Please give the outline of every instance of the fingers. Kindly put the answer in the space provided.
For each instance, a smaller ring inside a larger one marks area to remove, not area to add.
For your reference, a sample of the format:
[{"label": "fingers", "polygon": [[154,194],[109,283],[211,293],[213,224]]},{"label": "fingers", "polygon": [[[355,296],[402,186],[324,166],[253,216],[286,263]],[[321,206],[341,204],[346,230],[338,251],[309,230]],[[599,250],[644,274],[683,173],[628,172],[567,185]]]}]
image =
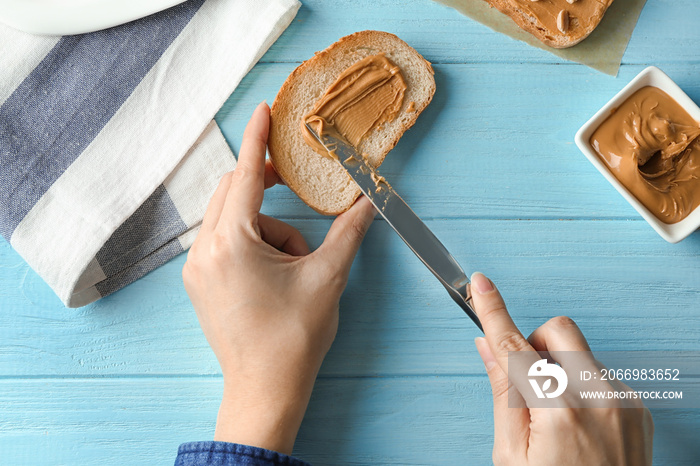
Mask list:
[{"label": "fingers", "polygon": [[279,250],[293,256],[304,256],[310,253],[309,247],[300,232],[294,227],[274,218],[261,214],[258,218],[258,224],[261,236],[264,241]]},{"label": "fingers", "polygon": [[537,329],[528,337],[528,341],[536,350],[548,352],[549,357],[561,365],[569,374],[576,374],[583,370],[596,371],[596,363],[590,348],[584,335],[574,321],[570,317],[560,316],[551,319]]},{"label": "fingers", "polygon": [[474,342],[486,368],[493,395],[494,417],[494,447],[503,453],[503,449],[522,451],[526,450],[529,431],[530,416],[522,396],[514,389],[510,395],[508,390],[510,383],[508,377],[498,364],[485,338],[479,336]]},{"label": "fingers", "polygon": [[230,188],[232,176],[233,172],[227,172],[221,179],[218,186],[209,202],[207,209],[203,218],[202,225],[200,232],[206,234],[212,231],[216,227],[224,205],[228,191]]},{"label": "fingers", "polygon": [[537,329],[529,336],[528,340],[533,347],[539,351],[583,351],[590,352],[591,350],[584,335],[574,321],[568,317],[560,316],[551,319]]},{"label": "fingers", "polygon": [[262,204],[264,194],[266,167],[265,161],[266,147],[269,128],[269,107],[263,101],[255,110],[245,130],[236,168],[235,168],[220,219],[224,225],[230,225],[242,221],[252,221],[256,218]]},{"label": "fingers", "polygon": [[[200,231],[209,232],[215,228],[219,220],[231,183],[233,172],[227,172],[221,179],[210,201],[204,216],[201,229]],[[268,189],[276,184],[284,184],[275,170],[270,160],[267,160],[265,165],[264,178],[264,189]]]},{"label": "fingers", "polygon": [[269,159],[265,163],[264,182],[264,189],[268,189],[276,184],[284,184],[280,177],[277,173],[274,167]]},{"label": "fingers", "polygon": [[337,217],[333,223],[322,244],[313,254],[333,269],[338,269],[342,276],[347,276],[354,258],[359,248],[361,243],[373,220],[376,212],[374,207],[365,196],[361,196],[350,209]]},{"label": "fingers", "polygon": [[[480,273],[474,273],[471,278],[471,290],[474,309],[482,325],[487,342],[494,357],[501,369],[527,401],[532,394],[527,377],[527,371],[540,357],[517,328],[510,316],[501,295],[490,280]],[[509,352],[519,352],[518,356],[509,367]]]},{"label": "fingers", "polygon": [[483,327],[486,339],[496,359],[503,370],[507,372],[507,362],[508,352],[515,351],[535,351],[517,328],[510,316],[501,295],[491,281],[479,272],[472,274],[471,283],[472,298],[476,313]]}]

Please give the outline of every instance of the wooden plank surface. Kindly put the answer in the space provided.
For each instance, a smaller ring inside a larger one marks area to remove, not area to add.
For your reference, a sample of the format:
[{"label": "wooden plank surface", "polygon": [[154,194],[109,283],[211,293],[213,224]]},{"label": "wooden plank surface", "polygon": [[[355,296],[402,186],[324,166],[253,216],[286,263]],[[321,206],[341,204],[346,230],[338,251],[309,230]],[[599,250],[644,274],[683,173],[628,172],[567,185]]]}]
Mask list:
[{"label": "wooden plank surface", "polygon": [[[649,0],[615,79],[497,34],[443,6],[429,1],[378,0],[307,0],[289,29],[247,76],[216,117],[234,151],[238,149],[243,127],[256,103],[266,98],[270,103],[287,75],[302,61],[346,33],[373,28],[396,33],[434,63],[438,88],[434,101],[387,159],[383,172],[469,271],[481,270],[498,282],[518,323],[526,333],[557,314],[575,317],[596,350],[700,350],[700,232],[677,245],[666,244],[591,166],[573,144],[575,130],[646,65],[657,64],[700,102],[700,60],[697,56],[699,1]],[[170,464],[181,441],[211,439],[221,384],[218,366],[200,330],[181,283],[182,256],[116,294],[82,309],[66,309],[38,277],[5,242],[0,244],[0,456],[3,464]],[[489,464],[492,422],[488,384],[472,341],[476,329],[383,221],[376,221],[362,247],[342,302],[339,335],[324,365],[295,453],[317,464]],[[700,430],[698,411],[656,411],[655,464],[698,464],[700,454],[696,440]],[[263,211],[291,222],[314,246],[320,244],[331,221],[313,212],[281,185],[268,191]]]},{"label": "wooden plank surface", "polygon": [[[168,464],[182,439],[195,440],[210,439],[222,388],[222,379],[209,377],[179,378],[137,378],[0,380],[0,402],[4,407],[0,425],[3,440],[2,464],[131,465]],[[489,385],[485,377],[439,376],[434,377],[366,378],[321,378],[317,383],[295,449],[295,454],[317,465],[348,464],[451,464],[489,464],[492,446]],[[697,442],[697,418],[682,411],[654,411],[657,433],[655,456],[657,464],[695,465],[700,451]]]},{"label": "wooden plank surface", "polygon": [[[559,63],[578,68],[543,50],[533,48],[496,33],[484,26],[461,16],[451,8],[425,0],[334,0],[331,9],[325,0],[305,0],[290,30],[285,33],[284,46],[275,46],[263,57],[262,62],[295,62],[307,59],[316,51],[323,49],[342,36],[364,29],[386,30],[397,34],[435,63],[529,63],[534,64]],[[698,58],[696,51],[700,30],[692,19],[700,17],[700,3],[692,0],[648,0],[641,16],[623,60],[626,64],[671,63],[697,64]],[[623,7],[627,0],[614,0],[618,7]]]},{"label": "wooden plank surface", "polygon": [[[577,320],[597,350],[659,349],[700,350],[698,335],[700,320],[695,303],[700,301],[697,237],[676,245],[664,244],[643,221],[581,221],[431,220],[426,222],[468,268],[482,270],[499,283],[517,321],[526,333],[555,315],[567,314]],[[120,292],[79,310],[63,309],[38,276],[6,245],[2,245],[3,276],[20,284],[0,299],[4,311],[0,316],[1,338],[0,375],[16,377],[36,375],[73,376],[219,374],[218,366],[202,335],[179,279],[184,255]],[[472,348],[475,329],[432,276],[382,220],[375,221],[353,267],[350,282],[342,300],[340,330],[323,372],[338,376],[482,373],[482,363]],[[313,246],[319,244],[331,220],[292,220]],[[55,304],[48,309],[40,304],[51,301]],[[32,301],[39,295],[46,301]],[[642,313],[645,325],[639,325]]]},{"label": "wooden plank surface", "polygon": [[[382,172],[422,218],[574,218],[578,219],[639,218],[636,212],[593,167],[573,143],[574,136],[579,127],[645,66],[623,66],[618,81],[582,66],[499,64],[434,65],[437,88],[434,100],[386,159]],[[234,150],[238,150],[243,130],[256,104],[264,98],[273,101],[275,94],[295,65],[291,64],[266,64],[257,66],[245,79],[216,117]],[[281,190],[267,206],[267,213],[279,217],[316,217],[315,213],[288,190]],[[668,65],[663,69],[692,96],[700,102],[700,80],[686,73],[687,65]],[[515,93],[503,92],[513,86]]]}]

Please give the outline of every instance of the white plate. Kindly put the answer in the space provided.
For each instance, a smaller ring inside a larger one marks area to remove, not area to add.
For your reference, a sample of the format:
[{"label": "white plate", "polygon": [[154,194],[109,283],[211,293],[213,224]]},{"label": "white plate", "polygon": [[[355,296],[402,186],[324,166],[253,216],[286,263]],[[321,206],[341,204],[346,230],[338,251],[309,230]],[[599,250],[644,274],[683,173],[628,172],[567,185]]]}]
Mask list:
[{"label": "white plate", "polygon": [[672,224],[666,224],[660,220],[641,204],[610,172],[589,143],[591,136],[604,120],[610,116],[613,110],[621,105],[625,100],[642,87],[649,86],[656,87],[664,91],[686,110],[696,121],[700,121],[700,109],[674,81],[658,68],[651,66],[644,70],[638,75],[603,107],[586,123],[580,128],[575,137],[576,144],[593,165],[664,239],[671,243],[679,242],[700,227],[700,208],[696,208],[693,212],[682,221]]},{"label": "white plate", "polygon": [[186,0],[0,0],[0,21],[14,28],[35,34],[56,35],[70,35],[91,32],[123,24],[168,8],[183,2]]}]

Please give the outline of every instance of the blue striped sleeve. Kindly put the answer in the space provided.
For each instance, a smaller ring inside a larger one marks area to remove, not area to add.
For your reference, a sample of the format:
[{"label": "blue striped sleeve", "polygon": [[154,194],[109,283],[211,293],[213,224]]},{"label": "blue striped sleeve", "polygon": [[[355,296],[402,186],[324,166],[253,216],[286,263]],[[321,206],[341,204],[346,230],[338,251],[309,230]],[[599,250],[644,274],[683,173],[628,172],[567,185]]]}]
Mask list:
[{"label": "blue striped sleeve", "polygon": [[180,445],[174,466],[200,466],[204,465],[219,466],[249,465],[254,466],[310,466],[309,464],[294,457],[273,451],[251,446],[225,442],[207,441],[185,443]]}]

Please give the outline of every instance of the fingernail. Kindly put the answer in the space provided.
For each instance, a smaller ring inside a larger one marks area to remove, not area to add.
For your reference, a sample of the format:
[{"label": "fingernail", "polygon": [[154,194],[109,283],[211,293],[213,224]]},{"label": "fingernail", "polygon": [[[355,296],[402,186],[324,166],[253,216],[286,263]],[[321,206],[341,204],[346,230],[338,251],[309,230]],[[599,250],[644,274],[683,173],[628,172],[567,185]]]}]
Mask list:
[{"label": "fingernail", "polygon": [[491,370],[496,364],[496,360],[491,351],[485,338],[483,337],[476,337],[474,341],[478,352],[486,368],[487,372]]},{"label": "fingernail", "polygon": [[493,284],[486,276],[479,272],[475,272],[471,277],[471,289],[475,291],[480,294],[484,294],[490,292],[494,290]]}]

